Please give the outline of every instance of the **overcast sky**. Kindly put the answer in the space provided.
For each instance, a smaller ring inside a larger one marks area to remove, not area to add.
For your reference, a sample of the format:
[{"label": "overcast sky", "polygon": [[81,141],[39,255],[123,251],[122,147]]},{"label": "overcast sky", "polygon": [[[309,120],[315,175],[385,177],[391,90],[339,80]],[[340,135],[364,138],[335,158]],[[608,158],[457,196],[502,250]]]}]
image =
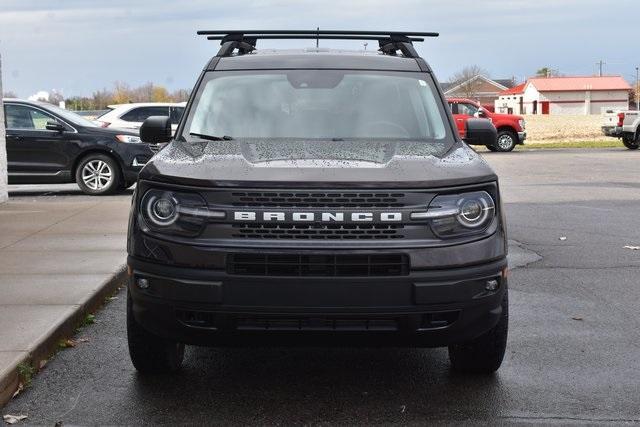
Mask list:
[{"label": "overcast sky", "polygon": [[[635,80],[635,67],[640,64],[640,43],[638,38],[637,19],[640,14],[640,0],[361,0],[247,0],[243,1],[201,0],[160,1],[150,0],[0,0],[0,52],[2,56],[4,89],[25,98],[39,90],[58,89],[66,95],[90,95],[94,90],[109,87],[118,80],[134,85],[151,81],[171,89],[192,87],[199,72],[207,61],[217,50],[217,44],[195,36],[196,29],[312,29],[317,26],[327,29],[439,31],[442,36],[419,45],[417,50],[429,61],[440,80],[444,81],[465,65],[476,64],[488,70],[492,77],[525,79],[541,67],[548,66],[568,75],[592,75],[597,69],[595,63],[603,59],[605,74],[622,74],[629,82]],[[307,47],[312,41],[267,41],[262,46]],[[321,46],[363,48],[360,42],[321,41]]]}]

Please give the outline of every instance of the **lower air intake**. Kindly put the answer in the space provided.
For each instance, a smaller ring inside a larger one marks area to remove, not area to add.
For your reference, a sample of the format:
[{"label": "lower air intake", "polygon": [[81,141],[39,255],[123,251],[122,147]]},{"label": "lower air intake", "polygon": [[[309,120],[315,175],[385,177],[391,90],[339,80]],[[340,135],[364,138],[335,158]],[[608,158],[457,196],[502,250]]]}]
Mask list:
[{"label": "lower air intake", "polygon": [[403,276],[409,274],[409,264],[407,256],[402,254],[374,255],[295,255],[278,254],[274,255],[252,254],[230,254],[227,259],[227,273],[234,275],[265,276],[306,276],[327,277],[350,276]]}]

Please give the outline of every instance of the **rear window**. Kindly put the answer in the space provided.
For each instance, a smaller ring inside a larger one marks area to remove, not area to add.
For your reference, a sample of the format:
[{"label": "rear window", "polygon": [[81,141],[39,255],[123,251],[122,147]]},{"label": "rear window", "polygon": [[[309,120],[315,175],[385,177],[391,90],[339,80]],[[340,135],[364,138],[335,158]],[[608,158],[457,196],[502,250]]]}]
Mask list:
[{"label": "rear window", "polygon": [[165,106],[150,106],[148,107],[138,107],[131,110],[120,117],[120,119],[125,121],[132,122],[144,122],[148,117],[153,116],[169,116],[169,107]]}]

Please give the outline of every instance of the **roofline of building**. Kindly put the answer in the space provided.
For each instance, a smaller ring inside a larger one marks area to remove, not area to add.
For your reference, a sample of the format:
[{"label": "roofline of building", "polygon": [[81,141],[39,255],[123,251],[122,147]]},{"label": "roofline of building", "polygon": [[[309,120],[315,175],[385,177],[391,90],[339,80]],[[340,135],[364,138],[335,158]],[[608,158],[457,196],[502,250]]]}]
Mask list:
[{"label": "roofline of building", "polygon": [[447,89],[445,92],[445,95],[459,88],[464,85],[473,81],[479,78],[480,78],[490,83],[495,85],[500,88],[503,88],[500,90],[507,90],[508,88],[487,77],[480,74],[477,75],[457,84],[457,85]]}]

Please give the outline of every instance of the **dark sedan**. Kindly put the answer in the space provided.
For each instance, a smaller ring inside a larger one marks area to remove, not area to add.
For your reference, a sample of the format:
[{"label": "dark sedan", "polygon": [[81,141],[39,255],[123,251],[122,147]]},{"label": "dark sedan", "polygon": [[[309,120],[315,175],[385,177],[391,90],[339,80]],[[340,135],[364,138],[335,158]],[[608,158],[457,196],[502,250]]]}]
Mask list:
[{"label": "dark sedan", "polygon": [[102,195],[121,191],[133,185],[141,168],[154,154],[150,146],[141,142],[137,134],[127,131],[100,127],[76,114],[46,103],[9,99],[5,99],[4,103],[9,184],[43,184],[76,182],[84,193],[95,195]]}]

